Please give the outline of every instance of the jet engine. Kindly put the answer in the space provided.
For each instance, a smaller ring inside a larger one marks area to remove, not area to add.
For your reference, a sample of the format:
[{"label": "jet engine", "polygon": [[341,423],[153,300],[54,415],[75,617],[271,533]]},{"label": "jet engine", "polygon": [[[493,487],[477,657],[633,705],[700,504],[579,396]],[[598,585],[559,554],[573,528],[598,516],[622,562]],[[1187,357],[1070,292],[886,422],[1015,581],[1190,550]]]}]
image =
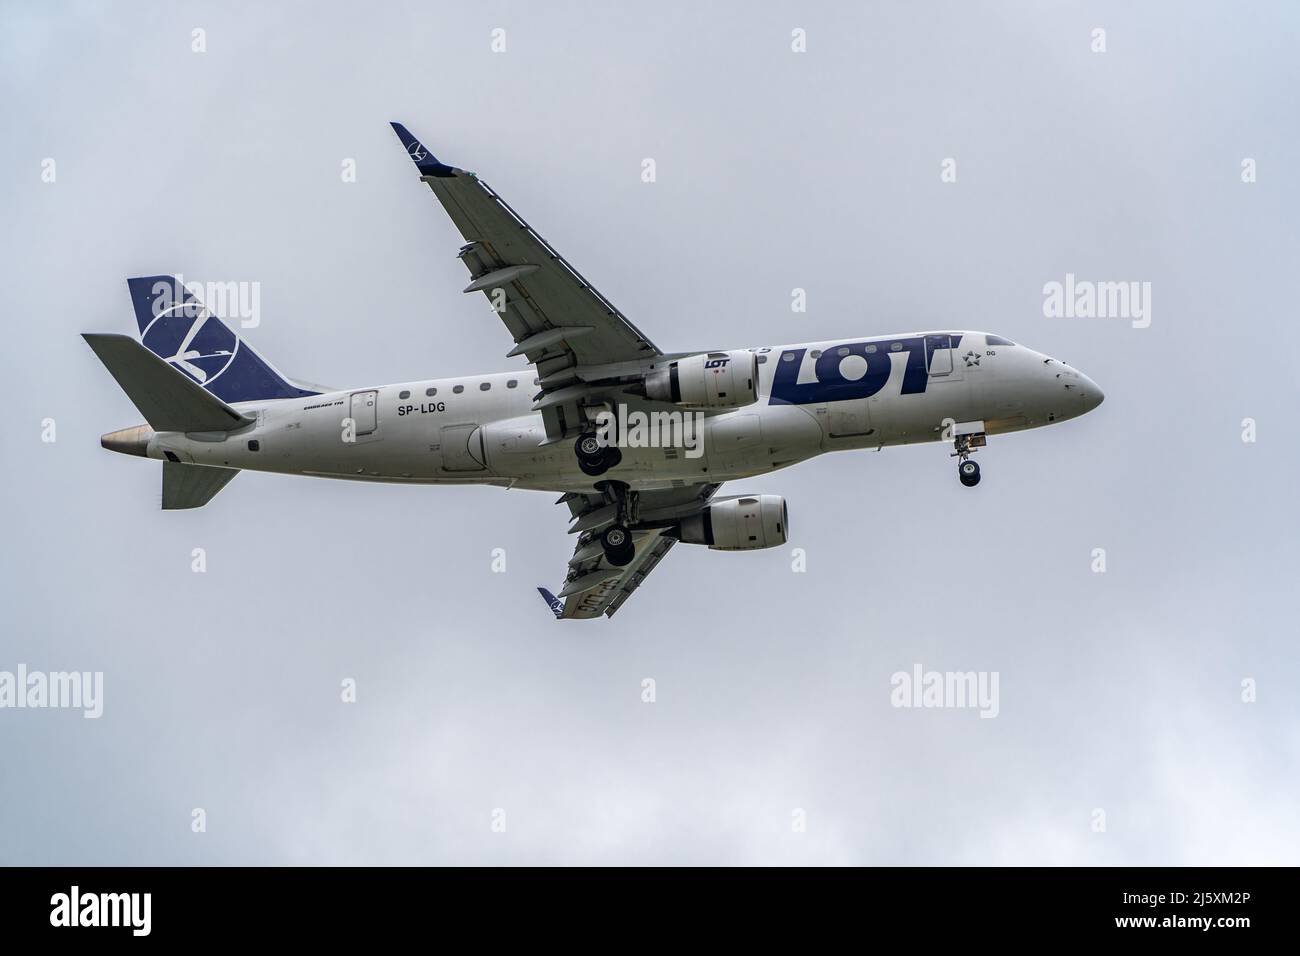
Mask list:
[{"label": "jet engine", "polygon": [[735,408],[752,404],[757,400],[758,368],[756,352],[740,351],[702,353],[670,362],[664,367],[651,370],[646,377],[646,395],[651,399],[688,407],[703,408]]},{"label": "jet engine", "polygon": [[786,501],[776,494],[741,497],[717,502],[682,520],[679,527],[680,540],[687,543],[708,545],[709,549],[727,551],[752,550],[774,547],[786,543],[788,534],[788,518]]}]

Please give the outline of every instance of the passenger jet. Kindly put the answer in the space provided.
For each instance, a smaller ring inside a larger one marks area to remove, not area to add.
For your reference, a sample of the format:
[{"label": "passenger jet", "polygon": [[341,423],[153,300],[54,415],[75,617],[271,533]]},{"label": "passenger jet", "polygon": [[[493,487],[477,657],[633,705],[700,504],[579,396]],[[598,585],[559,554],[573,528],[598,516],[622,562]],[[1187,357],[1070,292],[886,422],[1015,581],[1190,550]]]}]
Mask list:
[{"label": "passenger jet", "polygon": [[162,508],[202,507],[242,469],[351,480],[428,484],[479,484],[554,492],[570,511],[574,550],[558,593],[538,588],[558,619],[612,616],[678,541],[728,552],[780,547],[790,535],[786,503],[780,495],[718,495],[721,484],[774,471],[828,452],[931,442],[951,443],[961,484],[973,488],[981,478],[973,453],[991,436],[1062,422],[1098,407],[1104,396],[1093,380],[1065,363],[994,334],[960,330],[925,331],[788,345],[665,354],[474,173],[443,164],[400,124],[391,125],[464,241],[459,252],[471,279],[463,291],[484,293],[514,342],[506,357],[525,357],[529,369],[340,389],[303,384],[285,377],[204,306],[177,277],[162,275],[127,280],[140,335],[86,334],[85,339],[147,422],[102,436],[103,448],[162,461]]}]

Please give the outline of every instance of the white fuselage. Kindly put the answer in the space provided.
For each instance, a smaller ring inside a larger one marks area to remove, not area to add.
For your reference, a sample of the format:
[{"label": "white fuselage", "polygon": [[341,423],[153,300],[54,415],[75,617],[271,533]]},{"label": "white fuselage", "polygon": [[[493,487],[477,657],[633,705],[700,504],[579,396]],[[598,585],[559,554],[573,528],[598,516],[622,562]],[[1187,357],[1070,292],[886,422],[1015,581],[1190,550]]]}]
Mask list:
[{"label": "white fuselage", "polygon": [[[960,337],[957,345],[912,364],[908,353],[927,332],[755,349],[759,356],[758,401],[740,408],[706,413],[699,448],[621,446],[622,461],[609,475],[637,490],[670,487],[683,483],[713,483],[765,473],[831,451],[952,440],[953,424],[972,423],[989,436],[1077,417],[1101,403],[1101,391],[1086,375],[1021,345],[991,344],[984,332],[927,333]],[[532,409],[538,390],[532,369],[327,392],[303,398],[241,404],[234,407],[257,421],[232,433],[157,433],[148,438],[147,456],[190,463],[271,472],[371,481],[495,485],[554,491],[590,491],[594,480],[579,469],[571,439],[548,443],[541,413]],[[667,412],[692,412],[616,392],[607,401]],[[870,390],[864,397],[841,397]]]}]

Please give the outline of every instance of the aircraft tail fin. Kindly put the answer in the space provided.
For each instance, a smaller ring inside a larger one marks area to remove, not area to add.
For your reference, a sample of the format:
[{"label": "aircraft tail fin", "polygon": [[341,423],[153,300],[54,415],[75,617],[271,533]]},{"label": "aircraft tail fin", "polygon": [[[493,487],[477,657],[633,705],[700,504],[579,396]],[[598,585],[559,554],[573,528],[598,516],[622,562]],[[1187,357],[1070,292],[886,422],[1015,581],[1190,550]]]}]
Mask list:
[{"label": "aircraft tail fin", "polygon": [[238,473],[239,469],[164,461],[162,480],[162,509],[167,510],[177,510],[201,507],[209,501]]},{"label": "aircraft tail fin", "polygon": [[218,397],[203,389],[191,378],[179,372],[129,336],[113,334],[87,333],[83,337],[154,431],[231,431],[252,422]]},{"label": "aircraft tail fin", "polygon": [[564,609],[564,602],[556,597],[554,594],[544,587],[538,587],[537,590],[546,602],[557,619],[562,617]]},{"label": "aircraft tail fin", "polygon": [[[179,276],[160,275],[127,279],[142,343],[147,349],[207,391],[228,403],[304,397],[321,393],[294,383],[268,363],[190,291]],[[221,285],[213,287],[224,295],[234,295],[235,291]]]}]

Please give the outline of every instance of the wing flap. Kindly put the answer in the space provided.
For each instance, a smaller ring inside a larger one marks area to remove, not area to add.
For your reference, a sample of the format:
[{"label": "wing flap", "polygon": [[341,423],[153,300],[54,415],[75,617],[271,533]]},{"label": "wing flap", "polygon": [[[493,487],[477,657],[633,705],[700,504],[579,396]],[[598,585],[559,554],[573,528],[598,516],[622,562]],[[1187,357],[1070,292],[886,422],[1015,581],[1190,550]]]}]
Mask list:
[{"label": "wing flap", "polygon": [[[588,619],[613,615],[639,587],[675,544],[677,539],[665,534],[667,527],[633,528],[634,557],[626,566],[612,567],[605,558],[598,532],[612,521],[613,506],[600,494],[566,493],[557,503],[567,504],[575,521],[573,530],[580,530],[559,601],[550,603],[560,619]],[[719,488],[720,484],[697,484],[678,488],[639,492],[638,512],[642,517],[656,516],[674,521],[705,506]]]},{"label": "wing flap", "polygon": [[[638,573],[648,562],[650,567],[654,566],[667,548],[658,551],[660,541],[670,547],[673,539],[665,539],[659,532],[645,533],[634,532],[635,556],[629,564],[620,568],[611,568],[602,556],[595,569],[582,572],[576,580],[580,582],[596,581],[592,586],[583,587],[581,591],[567,595],[562,617],[566,619],[589,619],[612,613],[609,608],[620,595],[624,595],[619,604],[642,582],[649,571]],[[604,573],[604,577],[595,577]]]}]

